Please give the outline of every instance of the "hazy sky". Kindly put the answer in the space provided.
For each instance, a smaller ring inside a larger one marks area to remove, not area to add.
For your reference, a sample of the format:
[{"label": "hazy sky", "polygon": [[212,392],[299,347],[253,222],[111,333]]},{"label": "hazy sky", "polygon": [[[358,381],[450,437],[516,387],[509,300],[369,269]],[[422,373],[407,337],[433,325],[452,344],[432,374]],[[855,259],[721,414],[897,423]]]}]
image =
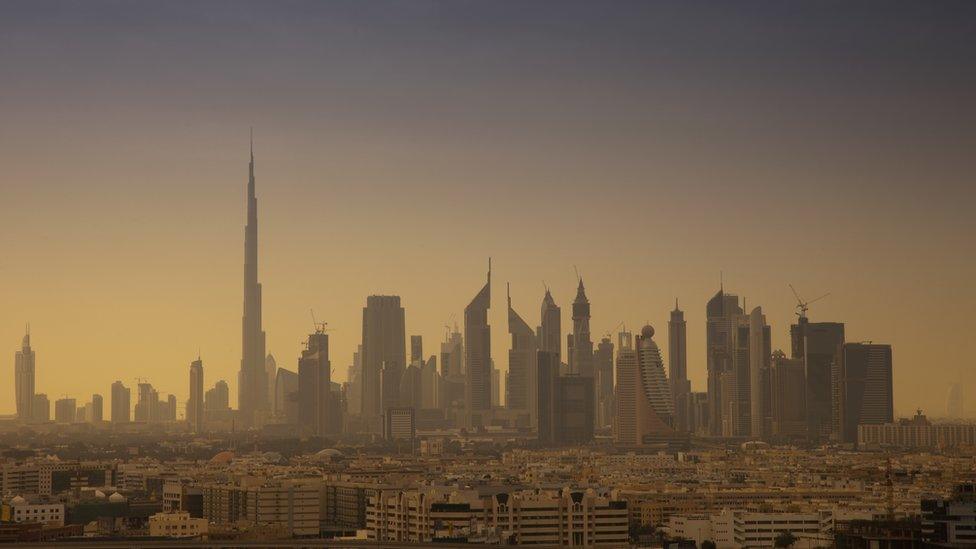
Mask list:
[{"label": "hazy sky", "polygon": [[313,328],[309,308],[331,325],[333,377],[342,381],[361,332],[361,310],[369,293],[401,294],[410,334],[423,334],[426,354],[436,353],[444,331],[483,283],[488,256],[493,256],[493,355],[499,368],[507,368],[506,280],[520,315],[536,324],[545,280],[552,288],[568,326],[577,265],[592,303],[594,336],[650,321],[665,349],[668,312],[677,296],[689,322],[689,370],[695,390],[704,390],[704,305],[725,272],[725,287],[765,309],[777,348],[787,348],[794,303],[788,282],[808,297],[833,292],[810,309],[813,321],[846,321],[849,339],[893,344],[896,411],[942,413],[949,382],[964,379],[975,412],[973,313],[975,299],[976,3],[684,2],[43,2],[0,2],[0,346],[9,352],[0,387],[0,413],[13,413],[13,355],[30,320],[37,357],[37,391],[86,401],[94,391],[108,396],[111,381],[142,377],[185,400],[189,362],[202,352],[208,387],[223,377],[235,391],[241,351],[243,233],[248,127],[254,125],[260,224],[260,257],[268,347],[282,366],[294,369],[304,336]]}]

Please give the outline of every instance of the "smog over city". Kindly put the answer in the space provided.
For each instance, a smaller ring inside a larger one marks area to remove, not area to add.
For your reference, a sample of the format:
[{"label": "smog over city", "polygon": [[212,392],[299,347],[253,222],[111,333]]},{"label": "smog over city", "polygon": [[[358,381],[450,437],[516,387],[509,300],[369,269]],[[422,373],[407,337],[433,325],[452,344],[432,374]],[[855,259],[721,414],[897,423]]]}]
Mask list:
[{"label": "smog over city", "polygon": [[976,302],[976,4],[969,2],[488,1],[7,0],[0,3],[0,335],[9,353],[0,388],[0,547],[440,547],[481,546],[719,548],[976,547],[976,341],[970,334]]}]

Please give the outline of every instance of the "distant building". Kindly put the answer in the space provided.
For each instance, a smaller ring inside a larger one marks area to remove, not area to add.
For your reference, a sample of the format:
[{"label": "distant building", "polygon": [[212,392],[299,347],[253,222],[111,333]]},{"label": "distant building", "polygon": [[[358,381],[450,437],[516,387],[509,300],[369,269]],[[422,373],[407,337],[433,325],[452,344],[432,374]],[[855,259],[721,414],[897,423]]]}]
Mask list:
[{"label": "distant building", "polygon": [[706,308],[706,353],[708,384],[707,388],[709,409],[708,420],[708,433],[714,436],[720,436],[728,432],[724,427],[730,424],[730,410],[726,404],[735,402],[734,395],[723,394],[723,387],[727,389],[735,386],[728,379],[733,373],[733,367],[735,335],[743,311],[739,304],[738,296],[724,293],[724,288],[720,288],[719,292],[708,301]]},{"label": "distant building", "polygon": [[149,527],[149,535],[153,537],[182,538],[194,538],[202,536],[208,533],[208,520],[203,518],[192,518],[188,512],[161,512],[150,516],[148,521]]},{"label": "distant building", "polygon": [[598,344],[593,356],[594,378],[597,395],[596,408],[597,426],[601,428],[612,427],[612,421],[614,409],[614,346],[609,337],[604,337]]},{"label": "distant building", "polygon": [[775,351],[771,358],[769,388],[771,415],[770,436],[784,438],[798,438],[805,437],[807,432],[806,413],[804,403],[805,390],[803,360],[795,358],[787,358],[782,351]]},{"label": "distant building", "polygon": [[32,404],[32,421],[35,423],[44,423],[50,421],[51,417],[50,410],[50,402],[46,394],[42,393],[35,393]]},{"label": "distant building", "polygon": [[329,358],[329,337],[323,330],[317,329],[315,333],[310,334],[298,364],[298,413],[299,425],[305,433],[323,436],[329,433],[331,402],[331,364]]},{"label": "distant building", "polygon": [[362,416],[373,431],[378,432],[385,407],[397,405],[399,396],[400,374],[406,365],[405,334],[405,314],[399,296],[385,295],[372,295],[367,298],[367,303],[363,310],[362,348],[361,352],[362,368],[362,396],[361,400]]},{"label": "distant building", "polygon": [[659,349],[653,340],[654,328],[648,325],[643,328],[634,349],[630,345],[628,337],[621,336],[621,345],[617,358],[617,411],[615,431],[615,443],[622,446],[640,446],[673,438],[675,432],[673,428],[673,402]]},{"label": "distant building", "polygon": [[576,445],[587,444],[593,440],[594,433],[595,393],[592,377],[572,375],[555,377],[552,392],[552,417],[551,422],[553,430],[552,442],[561,445]]},{"label": "distant building", "polygon": [[32,412],[33,398],[35,391],[35,353],[30,344],[30,332],[28,326],[27,331],[22,341],[22,347],[15,355],[15,377],[14,382],[17,417],[22,421],[30,421],[33,416]]},{"label": "distant building", "polygon": [[976,424],[968,423],[931,423],[919,410],[913,418],[878,424],[858,424],[857,429],[857,443],[859,448],[894,447],[906,449],[939,449],[976,446]]},{"label": "distant building", "polygon": [[760,439],[766,438],[770,431],[770,414],[769,375],[771,355],[771,332],[761,308],[756,306],[750,313],[749,318],[749,403],[750,433],[753,438]]},{"label": "distant building", "polygon": [[114,423],[126,423],[130,421],[131,417],[131,391],[121,381],[117,381],[112,384],[111,391],[111,421]]},{"label": "distant building", "polygon": [[57,400],[55,403],[55,422],[65,424],[74,423],[76,419],[77,407],[77,401],[73,398],[63,398]]},{"label": "distant building", "polygon": [[569,374],[592,378],[594,374],[593,367],[593,345],[590,334],[590,304],[586,295],[583,282],[580,277],[578,285],[577,294],[572,306],[573,333],[569,335],[567,352],[568,356]]},{"label": "distant building", "polygon": [[90,404],[90,413],[87,414],[87,420],[92,423],[99,423],[103,421],[103,411],[104,413],[103,398],[101,394],[93,394]]},{"label": "distant building", "polygon": [[386,410],[384,425],[384,438],[388,440],[413,440],[416,436],[416,421],[415,410],[410,407],[393,407]]},{"label": "distant building", "polygon": [[465,309],[464,314],[465,365],[467,375],[465,393],[467,412],[467,426],[472,427],[480,427],[486,424],[492,405],[491,372],[492,368],[491,351],[491,331],[488,322],[488,311],[490,306],[491,273],[490,260],[486,283]]},{"label": "distant building", "polygon": [[218,380],[212,388],[206,391],[204,399],[204,406],[205,412],[221,412],[229,409],[229,389],[226,380]]},{"label": "distant building", "polygon": [[299,376],[296,372],[288,370],[284,368],[278,368],[276,374],[275,391],[275,415],[286,423],[293,425],[298,425],[299,421],[299,410],[300,388]]},{"label": "distant building", "polygon": [[839,349],[845,340],[845,324],[828,322],[810,323],[805,316],[801,316],[797,324],[791,325],[792,357],[804,360],[807,423],[808,437],[814,441],[822,441],[829,438],[832,425],[832,403],[834,399],[832,377],[832,370]]},{"label": "distant building", "polygon": [[561,363],[561,348],[562,344],[561,325],[561,309],[556,305],[552,296],[547,287],[541,306],[541,323],[538,329],[538,340],[540,350],[547,352],[554,356],[554,359],[557,365]]},{"label": "distant building", "polygon": [[961,382],[955,382],[950,385],[947,396],[946,403],[946,415],[951,418],[961,418],[965,416],[964,396],[962,384]]},{"label": "distant building", "polygon": [[411,347],[410,356],[410,364],[422,364],[424,359],[423,350],[423,339],[421,335],[411,335],[410,338]]},{"label": "distant building", "polygon": [[204,416],[204,372],[202,360],[199,358],[191,363],[189,373],[189,396],[186,410],[187,420],[193,432],[198,433],[203,432]]},{"label": "distant building", "polygon": [[536,361],[539,348],[535,332],[512,307],[510,292],[507,298],[508,308],[508,331],[511,336],[511,343],[509,353],[509,366],[506,387],[506,408],[526,415],[527,423],[531,426],[537,425],[538,403],[538,370]]},{"label": "distant building", "polygon": [[687,375],[687,328],[683,310],[678,309],[678,304],[676,299],[674,310],[671,311],[668,326],[668,378],[674,402],[675,415],[674,420],[674,428],[680,432],[690,432],[688,413],[688,396],[691,392],[691,385]]},{"label": "distant building", "polygon": [[858,426],[864,424],[881,424],[893,422],[892,354],[890,345],[859,343],[845,343],[834,365],[832,376],[834,385],[833,396],[833,439],[843,442],[852,443],[857,442]]}]

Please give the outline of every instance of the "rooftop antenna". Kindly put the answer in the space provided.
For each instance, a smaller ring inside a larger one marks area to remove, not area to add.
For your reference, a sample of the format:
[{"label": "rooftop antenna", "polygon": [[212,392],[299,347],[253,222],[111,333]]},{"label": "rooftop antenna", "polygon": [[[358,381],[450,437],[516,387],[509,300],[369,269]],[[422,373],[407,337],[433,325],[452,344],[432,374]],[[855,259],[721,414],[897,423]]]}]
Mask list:
[{"label": "rooftop antenna", "polygon": [[580,280],[581,282],[581,277],[578,270],[577,266],[575,264],[573,265],[574,271],[579,282]]},{"label": "rooftop antenna", "polygon": [[797,301],[796,309],[796,313],[799,318],[803,319],[807,319],[807,313],[810,304],[814,303],[830,295],[830,292],[824,294],[810,301],[804,301],[795,289],[792,284],[788,284],[793,294]]},{"label": "rooftop antenna", "polygon": [[310,308],[310,312],[313,322],[314,329],[316,334],[321,334],[326,332],[326,327],[328,323],[326,322],[318,322],[314,314],[314,309]]}]

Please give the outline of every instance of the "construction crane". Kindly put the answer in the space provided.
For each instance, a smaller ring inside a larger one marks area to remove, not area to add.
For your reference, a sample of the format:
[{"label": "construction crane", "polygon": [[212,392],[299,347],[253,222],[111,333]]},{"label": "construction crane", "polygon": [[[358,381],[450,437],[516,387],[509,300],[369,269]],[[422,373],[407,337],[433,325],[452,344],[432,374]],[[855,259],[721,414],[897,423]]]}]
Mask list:
[{"label": "construction crane", "polygon": [[327,330],[327,322],[318,322],[316,318],[314,313],[314,309],[310,308],[310,312],[316,334],[324,334]]},{"label": "construction crane", "polygon": [[792,284],[788,284],[797,301],[796,309],[796,313],[799,318],[806,319],[807,317],[807,313],[810,304],[814,303],[830,295],[829,292],[809,301],[804,301],[795,289]]}]

